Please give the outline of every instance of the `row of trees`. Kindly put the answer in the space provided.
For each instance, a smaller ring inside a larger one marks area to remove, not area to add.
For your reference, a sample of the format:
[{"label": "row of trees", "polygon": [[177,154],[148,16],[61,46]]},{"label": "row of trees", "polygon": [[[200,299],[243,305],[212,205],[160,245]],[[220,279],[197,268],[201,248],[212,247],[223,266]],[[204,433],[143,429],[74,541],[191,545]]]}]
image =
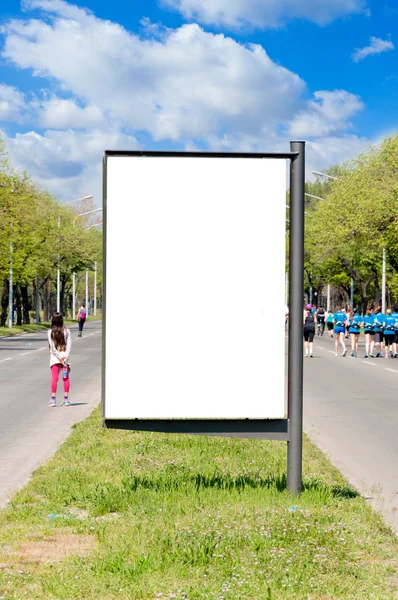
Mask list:
[{"label": "row of trees", "polygon": [[92,200],[84,200],[71,206],[67,206],[58,201],[46,191],[33,182],[26,172],[13,170],[10,164],[4,142],[0,138],[0,260],[1,304],[0,325],[4,326],[7,322],[9,298],[9,284],[10,262],[12,257],[13,275],[13,294],[20,308],[18,320],[26,324],[30,322],[29,311],[33,304],[32,299],[38,285],[41,297],[45,321],[54,309],[57,267],[60,266],[61,311],[66,312],[66,299],[71,290],[73,272],[78,274],[92,268],[95,260],[98,264],[98,282],[101,286],[102,242],[102,233],[95,227],[88,229],[87,222],[84,217],[74,220],[76,213],[87,212],[93,209]]},{"label": "row of trees", "polygon": [[328,283],[341,291],[349,299],[351,277],[354,282],[355,304],[365,308],[369,302],[381,303],[382,255],[385,248],[387,269],[387,299],[390,303],[398,301],[398,135],[387,137],[378,147],[372,147],[348,163],[328,169],[327,173],[336,179],[318,178],[315,182],[306,184],[306,192],[325,200],[317,200],[306,196],[305,265],[305,286],[308,293],[310,285],[320,295]]}]

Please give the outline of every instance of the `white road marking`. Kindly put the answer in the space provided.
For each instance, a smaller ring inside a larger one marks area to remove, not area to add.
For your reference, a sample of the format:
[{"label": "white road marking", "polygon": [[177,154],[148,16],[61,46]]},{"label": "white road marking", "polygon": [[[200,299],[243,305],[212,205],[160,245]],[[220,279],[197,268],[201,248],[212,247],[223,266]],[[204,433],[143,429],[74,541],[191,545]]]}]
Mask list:
[{"label": "white road marking", "polygon": [[48,349],[47,345],[46,347],[42,347],[35,350],[38,351],[39,351]]},{"label": "white road marking", "polygon": [[24,356],[31,353],[33,351],[30,351],[20,354],[20,356]]},{"label": "white road marking", "polygon": [[8,358],[0,360],[0,362],[4,362],[12,360],[12,357],[11,357],[9,358]]},{"label": "white road marking", "polygon": [[327,352],[334,354],[335,354],[335,352],[331,350],[330,350]]},{"label": "white road marking", "polygon": [[324,350],[324,347],[317,346],[318,349]]},{"label": "white road marking", "polygon": [[385,368],[385,370],[396,373],[398,373],[398,371],[393,369],[387,368]]},{"label": "white road marking", "polygon": [[377,366],[377,364],[375,363],[369,362],[366,360],[362,361],[366,364],[373,366]]},{"label": "white road marking", "polygon": [[83,340],[85,338],[86,339],[92,336],[98,334],[96,333],[101,333],[98,331],[91,333],[82,337]]}]

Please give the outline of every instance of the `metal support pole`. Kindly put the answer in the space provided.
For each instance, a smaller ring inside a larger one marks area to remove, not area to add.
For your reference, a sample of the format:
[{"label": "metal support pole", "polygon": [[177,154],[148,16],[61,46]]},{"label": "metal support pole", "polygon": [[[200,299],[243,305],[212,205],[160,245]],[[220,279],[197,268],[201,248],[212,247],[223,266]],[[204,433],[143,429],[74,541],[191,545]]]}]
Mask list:
[{"label": "metal support pole", "polygon": [[40,297],[40,288],[39,290],[40,283],[40,279],[38,275],[36,278],[36,324],[40,324],[40,310],[41,306]]},{"label": "metal support pole", "polygon": [[298,152],[298,155],[291,160],[290,175],[290,233],[289,256],[290,277],[289,294],[289,329],[288,352],[288,404],[289,438],[287,452],[287,489],[297,495],[301,492],[302,478],[302,443],[303,421],[303,353],[302,330],[303,316],[304,278],[304,194],[305,172],[305,142],[290,142],[290,148],[292,152]]},{"label": "metal support pole", "polygon": [[352,310],[354,307],[354,282],[353,278],[351,278],[350,285],[350,304]]},{"label": "metal support pole", "polygon": [[[58,255],[58,259],[57,278],[57,312],[60,312],[60,272],[59,257],[59,253]],[[58,230],[60,227],[60,217],[58,217]]]},{"label": "metal support pole", "polygon": [[85,291],[85,305],[87,313],[88,315],[88,269],[86,269],[86,274]]},{"label": "metal support pole", "polygon": [[386,250],[387,249],[383,248],[382,263],[382,313],[385,314],[386,306]]},{"label": "metal support pole", "polygon": [[13,252],[13,245],[11,241],[10,244],[10,261],[9,284],[9,328],[12,328],[13,322],[13,266],[12,262]]},{"label": "metal support pole", "polygon": [[75,319],[76,309],[76,274],[77,273],[73,272],[72,277],[72,319]]},{"label": "metal support pole", "polygon": [[287,307],[288,303],[289,284],[288,277],[288,272],[286,272],[285,275],[285,304]]},{"label": "metal support pole", "polygon": [[97,312],[97,261],[95,261],[94,264],[94,316],[96,316]]},{"label": "metal support pole", "polygon": [[328,282],[327,289],[327,311],[329,314],[330,310],[330,285]]}]

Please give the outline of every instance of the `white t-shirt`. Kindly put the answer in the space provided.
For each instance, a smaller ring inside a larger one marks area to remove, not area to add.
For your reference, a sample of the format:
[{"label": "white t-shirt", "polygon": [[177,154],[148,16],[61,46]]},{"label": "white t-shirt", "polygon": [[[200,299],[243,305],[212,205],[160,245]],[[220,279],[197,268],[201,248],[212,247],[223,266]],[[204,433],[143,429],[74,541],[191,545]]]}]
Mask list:
[{"label": "white t-shirt", "polygon": [[66,344],[66,350],[63,352],[58,351],[55,347],[53,340],[51,338],[51,329],[48,330],[48,341],[50,349],[50,367],[56,364],[62,364],[62,361],[65,357],[69,363],[69,359],[71,348],[71,334],[69,329],[64,328],[64,333]]}]

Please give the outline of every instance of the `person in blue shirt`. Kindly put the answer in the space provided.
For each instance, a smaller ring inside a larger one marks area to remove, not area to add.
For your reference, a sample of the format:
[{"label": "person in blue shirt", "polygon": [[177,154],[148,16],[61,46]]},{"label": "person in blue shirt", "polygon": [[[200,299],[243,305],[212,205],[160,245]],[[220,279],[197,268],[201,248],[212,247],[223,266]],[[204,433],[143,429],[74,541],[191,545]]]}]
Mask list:
[{"label": "person in blue shirt", "polygon": [[368,358],[368,356],[373,357],[375,333],[374,330],[375,327],[374,322],[374,316],[372,308],[368,306],[363,320],[364,322],[365,344],[365,354],[364,358]]},{"label": "person in blue shirt", "polygon": [[377,352],[375,357],[380,357],[383,353],[383,341],[384,339],[383,332],[385,321],[386,316],[382,313],[380,305],[375,310],[375,317],[374,321],[375,329],[374,327],[375,335],[375,344]]},{"label": "person in blue shirt", "polygon": [[398,352],[397,354],[398,348],[398,305],[394,305],[393,310],[391,314],[395,321],[395,337],[393,345],[394,357],[394,358],[398,358]]},{"label": "person in blue shirt", "polygon": [[350,311],[348,323],[349,329],[349,333],[351,337],[351,357],[357,358],[359,338],[360,331],[363,320],[362,316],[358,314],[358,309],[356,308]]},{"label": "person in blue shirt", "polygon": [[347,350],[345,344],[345,328],[347,320],[346,313],[342,310],[340,305],[336,305],[336,311],[333,317],[334,326],[335,342],[335,356],[338,357],[338,347],[339,341],[343,348],[343,352],[342,356],[345,357],[347,353]]},{"label": "person in blue shirt", "polygon": [[392,315],[391,309],[387,309],[385,319],[385,324],[383,333],[384,337],[385,345],[385,358],[388,358],[389,356],[394,357],[395,353],[393,349],[395,338],[395,323],[396,323],[395,319]]}]

